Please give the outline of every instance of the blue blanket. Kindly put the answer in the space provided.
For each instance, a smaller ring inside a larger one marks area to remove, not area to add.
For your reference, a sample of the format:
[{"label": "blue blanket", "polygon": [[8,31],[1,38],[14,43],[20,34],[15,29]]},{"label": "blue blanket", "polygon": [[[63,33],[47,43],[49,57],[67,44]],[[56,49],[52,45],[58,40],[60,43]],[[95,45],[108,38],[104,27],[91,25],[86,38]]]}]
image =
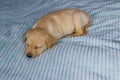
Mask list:
[{"label": "blue blanket", "polygon": [[[120,80],[120,1],[118,0],[0,0],[0,80]],[[84,36],[81,36],[69,38],[64,38],[58,41],[51,49],[47,50],[42,54],[40,56],[33,59],[29,59],[25,56],[24,51],[25,46],[23,42],[23,36],[26,31],[31,28],[36,21],[43,15],[47,14],[49,12],[60,9],[64,9],[62,8],[75,8],[83,10],[89,14],[92,18],[93,20],[93,24],[88,29],[88,34]]]}]

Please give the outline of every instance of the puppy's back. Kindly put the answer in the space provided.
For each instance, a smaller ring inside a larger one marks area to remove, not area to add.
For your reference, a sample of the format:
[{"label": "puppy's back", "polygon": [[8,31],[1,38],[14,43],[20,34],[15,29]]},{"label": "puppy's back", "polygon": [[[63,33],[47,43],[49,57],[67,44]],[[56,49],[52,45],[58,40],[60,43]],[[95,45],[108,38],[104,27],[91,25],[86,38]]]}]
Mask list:
[{"label": "puppy's back", "polygon": [[90,16],[88,15],[84,12],[82,10],[72,9],[60,9],[62,10],[58,10],[48,13],[48,14],[41,17],[36,23],[33,27],[34,28],[41,28],[45,30],[52,35],[59,38],[63,36],[63,35],[72,34],[74,30],[73,13],[74,14],[76,12],[80,12],[81,14],[82,15],[86,17]]}]

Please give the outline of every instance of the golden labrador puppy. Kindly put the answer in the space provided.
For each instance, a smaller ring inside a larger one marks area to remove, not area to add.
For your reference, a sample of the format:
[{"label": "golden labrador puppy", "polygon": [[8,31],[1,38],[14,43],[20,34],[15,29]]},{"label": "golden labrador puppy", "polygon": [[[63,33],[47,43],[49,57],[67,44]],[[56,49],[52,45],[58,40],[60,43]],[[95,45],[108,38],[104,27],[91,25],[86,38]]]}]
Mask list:
[{"label": "golden labrador puppy", "polygon": [[87,33],[86,29],[91,25],[92,21],[89,15],[86,13],[80,10],[74,9],[61,9],[63,10],[59,10],[49,13],[46,15],[40,18],[35,24],[36,25],[33,25],[32,29],[27,31],[25,34],[24,38],[26,46],[25,52],[27,56],[27,57],[32,58],[30,57],[35,57],[44,51],[45,49],[50,48],[51,48],[53,44],[55,44],[56,41],[64,36],[69,35],[70,37],[84,35]]}]

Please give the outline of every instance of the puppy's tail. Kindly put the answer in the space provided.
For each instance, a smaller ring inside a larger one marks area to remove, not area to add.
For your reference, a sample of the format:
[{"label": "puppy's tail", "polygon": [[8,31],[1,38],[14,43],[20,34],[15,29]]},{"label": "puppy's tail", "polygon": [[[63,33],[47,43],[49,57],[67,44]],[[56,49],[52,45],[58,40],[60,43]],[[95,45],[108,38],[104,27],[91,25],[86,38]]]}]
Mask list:
[{"label": "puppy's tail", "polygon": [[88,30],[86,29],[92,25],[92,20],[90,16],[88,16],[89,18],[89,22],[84,26],[85,30]]},{"label": "puppy's tail", "polygon": [[89,19],[89,21],[84,27],[84,31],[86,35],[87,33],[88,26],[89,28],[92,24],[92,20],[90,16],[88,15],[87,15]]}]

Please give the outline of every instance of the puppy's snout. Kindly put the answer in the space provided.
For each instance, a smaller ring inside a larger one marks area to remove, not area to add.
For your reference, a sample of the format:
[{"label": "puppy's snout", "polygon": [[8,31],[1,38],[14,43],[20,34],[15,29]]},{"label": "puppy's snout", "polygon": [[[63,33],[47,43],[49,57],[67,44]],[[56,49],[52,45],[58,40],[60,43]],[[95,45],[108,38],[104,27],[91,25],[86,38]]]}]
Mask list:
[{"label": "puppy's snout", "polygon": [[28,58],[32,58],[32,54],[30,53],[28,53],[27,56]]}]

